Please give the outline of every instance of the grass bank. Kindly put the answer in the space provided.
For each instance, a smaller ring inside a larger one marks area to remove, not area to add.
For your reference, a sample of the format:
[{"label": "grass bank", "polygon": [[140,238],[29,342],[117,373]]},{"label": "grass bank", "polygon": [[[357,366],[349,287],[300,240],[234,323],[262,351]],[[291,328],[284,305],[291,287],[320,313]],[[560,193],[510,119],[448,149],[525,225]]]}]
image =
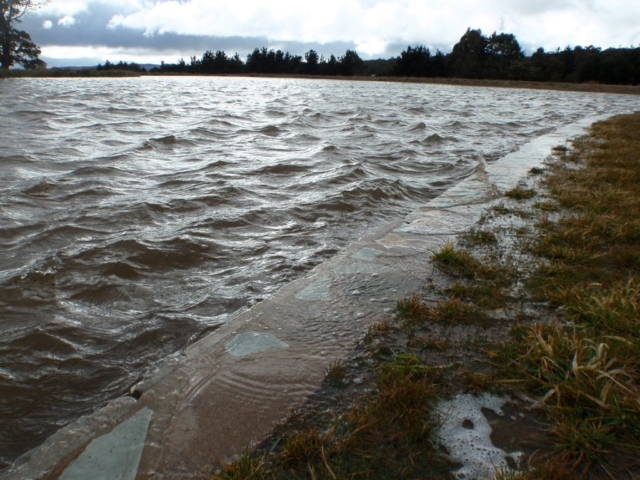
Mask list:
[{"label": "grass bank", "polygon": [[492,392],[508,397],[513,408],[525,412],[507,430],[507,434],[491,436],[496,446],[525,453],[518,464],[495,473],[496,479],[631,479],[640,476],[640,279],[636,278],[640,268],[640,114],[615,117],[592,126],[590,135],[574,140],[572,148],[558,146],[544,169],[533,169],[524,183],[506,194],[504,200],[488,209],[474,228],[433,254],[433,261],[445,280],[431,282],[413,296],[398,302],[394,315],[382,315],[369,328],[350,359],[332,363],[322,388],[306,406],[277,428],[270,439],[208,476],[214,479],[300,478],[317,479],[366,478],[453,478],[457,465],[438,439],[442,421],[437,412],[438,403],[461,392],[473,393]]}]

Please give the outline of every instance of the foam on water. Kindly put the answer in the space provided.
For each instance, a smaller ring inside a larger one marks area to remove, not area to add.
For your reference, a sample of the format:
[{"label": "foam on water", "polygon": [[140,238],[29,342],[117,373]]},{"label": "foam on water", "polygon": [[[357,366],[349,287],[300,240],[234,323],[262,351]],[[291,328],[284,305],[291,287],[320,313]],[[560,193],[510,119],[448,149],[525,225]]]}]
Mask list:
[{"label": "foam on water", "polygon": [[507,399],[485,393],[481,395],[461,394],[448,401],[443,402],[438,405],[437,411],[442,423],[439,432],[439,440],[446,449],[453,460],[462,464],[460,468],[454,472],[456,478],[462,480],[482,480],[494,478],[496,472],[509,469],[507,457],[511,458],[515,464],[521,456],[521,452],[507,452],[493,445],[490,437],[492,430],[487,419],[482,412],[482,408],[492,410],[499,415],[504,415],[502,408]]},{"label": "foam on water", "polygon": [[[397,220],[478,171],[478,165],[489,164],[554,129],[597,114],[639,109],[636,98],[609,95],[363,82],[197,77],[147,77],[118,79],[0,79],[0,203],[0,357],[0,468],[63,426],[128,391],[130,387],[201,337],[305,274],[381,224]],[[353,263],[336,268],[340,275],[384,273],[365,262],[375,252],[365,251]],[[299,301],[325,297],[332,285],[318,277]]]}]

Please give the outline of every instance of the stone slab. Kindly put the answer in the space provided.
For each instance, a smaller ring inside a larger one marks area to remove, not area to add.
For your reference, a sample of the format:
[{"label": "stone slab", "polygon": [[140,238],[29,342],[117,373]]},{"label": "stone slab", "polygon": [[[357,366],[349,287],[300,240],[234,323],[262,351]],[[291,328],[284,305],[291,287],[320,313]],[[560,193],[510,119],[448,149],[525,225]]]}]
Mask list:
[{"label": "stone slab", "polygon": [[59,478],[63,480],[135,480],[148,429],[153,414],[150,409],[144,408],[128,419],[122,422],[110,432],[95,439],[90,443],[80,456],[67,467]]},{"label": "stone slab", "polygon": [[410,294],[426,282],[436,272],[430,260],[432,252],[459,233],[475,224],[485,208],[498,202],[505,191],[514,187],[532,167],[541,165],[552,147],[582,133],[586,127],[601,118],[589,118],[536,139],[515,152],[491,164],[480,163],[471,176],[401,220],[384,226],[315,268],[304,278],[295,281],[191,346],[181,355],[134,388],[136,398],[119,399],[93,415],[79,420],[50,438],[44,445],[24,455],[0,476],[4,480],[44,478],[50,479],[97,478],[105,471],[113,472],[112,478],[130,479],[138,460],[135,479],[181,479],[207,472],[212,464],[241,453],[244,448],[265,438],[273,427],[320,386],[326,370],[332,361],[346,357],[368,324],[393,308],[396,300]]}]

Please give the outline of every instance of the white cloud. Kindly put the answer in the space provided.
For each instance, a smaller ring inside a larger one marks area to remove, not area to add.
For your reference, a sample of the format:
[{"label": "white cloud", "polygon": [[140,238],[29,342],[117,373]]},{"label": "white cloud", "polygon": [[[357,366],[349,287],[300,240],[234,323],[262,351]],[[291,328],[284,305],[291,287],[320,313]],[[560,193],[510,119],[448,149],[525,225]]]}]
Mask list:
[{"label": "white cloud", "polygon": [[66,64],[72,64],[72,60],[78,58],[89,59],[93,59],[95,64],[102,63],[107,60],[114,62],[122,61],[131,62],[140,62],[143,57],[145,63],[149,63],[160,64],[161,61],[172,61],[181,57],[181,53],[173,50],[160,51],[137,48],[120,48],[98,47],[73,47],[53,45],[42,47],[42,57],[56,59],[58,62],[67,60]]},{"label": "white cloud", "polygon": [[58,20],[57,24],[64,27],[69,27],[75,25],[76,21],[74,17],[67,15]]},{"label": "white cloud", "polygon": [[52,21],[48,20],[46,20],[42,22],[42,27],[45,29],[51,29],[53,25]]},{"label": "white cloud", "polygon": [[352,41],[375,53],[388,42],[410,42],[455,44],[467,27],[480,28],[487,33],[495,31],[511,31],[524,43],[561,46],[570,43],[597,43],[604,45],[626,43],[623,39],[635,38],[638,34],[635,20],[640,17],[640,2],[622,2],[617,0],[489,0],[482,2],[471,0],[453,0],[446,2],[435,0],[326,0],[321,3],[273,0],[269,3],[257,0],[236,0],[232,2],[217,0],[195,0],[185,1],[169,0],[140,3],[131,13],[114,16],[109,23],[111,28],[124,27],[142,29],[148,35],[167,33],[225,36],[263,36],[274,40],[311,42]]},{"label": "white cloud", "polygon": [[374,56],[383,54],[386,50],[388,43],[383,40],[372,39],[374,40],[370,40],[356,43],[356,51],[367,56]]},{"label": "white cloud", "polygon": [[42,7],[39,11],[43,14],[59,16],[63,16],[67,15],[75,17],[80,13],[90,10],[93,5],[105,5],[129,13],[136,11],[151,3],[149,0],[52,0]]},{"label": "white cloud", "polygon": [[40,12],[44,14],[59,16],[70,15],[76,15],[81,12],[87,10],[89,1],[85,0],[53,0],[42,8]]},{"label": "white cloud", "polygon": [[[504,31],[515,34],[521,45],[531,48],[541,46],[548,50],[571,45],[610,47],[637,45],[640,41],[640,29],[636,26],[640,14],[640,1],[617,0],[325,0],[321,2],[279,0],[53,0],[39,12],[44,18],[56,15],[61,26],[70,26],[77,19],[78,25],[87,23],[86,16],[99,11],[112,17],[103,26],[112,30],[131,29],[146,34],[145,44],[149,39],[166,33],[212,37],[239,37],[264,38],[272,45],[300,42],[310,44],[341,42],[352,45],[365,57],[384,55],[390,45],[435,45],[447,51],[459,40],[468,27],[481,29],[485,34]],[[82,39],[92,38],[92,32],[87,32]]]}]

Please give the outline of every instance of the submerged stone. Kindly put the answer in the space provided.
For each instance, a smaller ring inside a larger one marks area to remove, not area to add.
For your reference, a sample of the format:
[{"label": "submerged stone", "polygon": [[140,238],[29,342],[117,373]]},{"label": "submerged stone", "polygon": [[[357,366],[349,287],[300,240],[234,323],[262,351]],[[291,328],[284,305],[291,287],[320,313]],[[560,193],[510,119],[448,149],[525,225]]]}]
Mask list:
[{"label": "submerged stone", "polygon": [[288,348],[288,344],[282,341],[275,336],[269,333],[251,332],[246,332],[238,335],[226,344],[226,351],[232,355],[239,357],[261,352],[278,349]]},{"label": "submerged stone", "polygon": [[305,288],[296,294],[296,298],[302,300],[308,300],[312,301],[323,300],[327,300],[330,298],[330,294],[331,278],[327,277],[318,277],[315,282]]},{"label": "submerged stone", "polygon": [[81,455],[72,463],[68,466],[60,477],[60,480],[84,480],[88,479],[101,480],[134,480],[136,475],[151,418],[153,414],[152,410],[146,407],[116,427],[111,432],[93,440]]},{"label": "submerged stone", "polygon": [[364,248],[360,250],[351,255],[352,258],[365,261],[372,261],[376,259],[382,252],[371,248]]},{"label": "submerged stone", "polygon": [[377,274],[393,272],[391,268],[380,265],[375,264],[361,263],[354,263],[356,264],[341,265],[334,269],[334,272],[338,274]]}]

